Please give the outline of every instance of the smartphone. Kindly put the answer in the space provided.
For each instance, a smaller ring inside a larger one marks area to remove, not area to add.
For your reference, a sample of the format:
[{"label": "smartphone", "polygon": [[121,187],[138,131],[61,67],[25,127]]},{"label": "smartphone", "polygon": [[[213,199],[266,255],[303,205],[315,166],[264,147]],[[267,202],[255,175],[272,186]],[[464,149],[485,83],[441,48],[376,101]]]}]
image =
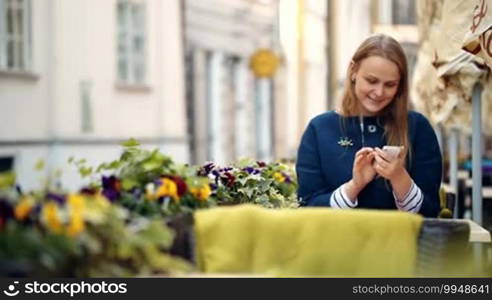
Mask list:
[{"label": "smartphone", "polygon": [[387,153],[391,161],[397,158],[400,153],[400,152],[402,148],[401,146],[389,146],[387,145],[382,148],[382,150],[386,153]]}]

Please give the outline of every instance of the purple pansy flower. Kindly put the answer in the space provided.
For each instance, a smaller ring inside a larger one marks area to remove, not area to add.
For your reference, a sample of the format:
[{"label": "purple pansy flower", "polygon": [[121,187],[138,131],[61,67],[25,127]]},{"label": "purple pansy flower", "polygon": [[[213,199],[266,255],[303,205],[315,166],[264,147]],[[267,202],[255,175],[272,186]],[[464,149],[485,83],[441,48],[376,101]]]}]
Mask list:
[{"label": "purple pansy flower", "polygon": [[259,170],[252,167],[247,167],[242,170],[246,171],[248,174],[252,174],[255,175],[260,173],[260,171]]},{"label": "purple pansy flower", "polygon": [[95,196],[97,193],[97,189],[93,187],[84,187],[80,189],[79,193],[82,194],[90,196]]},{"label": "purple pansy flower", "polygon": [[113,175],[109,176],[111,177],[104,176],[102,177],[102,181],[103,189],[102,194],[108,199],[113,202],[113,201],[117,200],[120,196],[121,183],[120,182],[118,178],[117,178]]},{"label": "purple pansy flower", "polygon": [[283,177],[284,176],[286,184],[287,183],[292,183],[292,179],[289,177],[291,176],[289,176],[283,172],[282,173]]},{"label": "purple pansy flower", "polygon": [[259,167],[261,168],[266,167],[266,163],[262,161],[258,161],[256,162]]},{"label": "purple pansy flower", "polygon": [[215,167],[215,163],[214,165],[213,161],[202,166],[198,172],[198,175],[201,176],[208,176],[208,175]]},{"label": "purple pansy flower", "polygon": [[11,205],[7,199],[0,198],[0,227],[1,229],[8,219],[13,218],[14,212],[12,205]]},{"label": "purple pansy flower", "polygon": [[61,194],[58,194],[50,192],[46,195],[46,199],[52,200],[56,202],[57,204],[62,205],[66,203],[66,196]]},{"label": "purple pansy flower", "polygon": [[255,169],[251,167],[245,167],[243,170],[247,172],[248,174],[252,174]]},{"label": "purple pansy flower", "polygon": [[235,182],[236,177],[229,172],[225,172],[221,178],[222,183],[230,188]]}]

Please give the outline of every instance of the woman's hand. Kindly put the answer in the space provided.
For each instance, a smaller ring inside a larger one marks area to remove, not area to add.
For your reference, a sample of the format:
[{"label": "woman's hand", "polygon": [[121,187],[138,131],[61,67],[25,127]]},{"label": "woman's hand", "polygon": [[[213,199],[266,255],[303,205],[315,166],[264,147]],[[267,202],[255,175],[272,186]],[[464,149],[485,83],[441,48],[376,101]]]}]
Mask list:
[{"label": "woman's hand", "polygon": [[374,150],[375,158],[374,168],[377,173],[381,176],[391,181],[396,181],[400,178],[406,174],[406,170],[404,166],[405,161],[404,152],[405,151],[401,151],[397,158],[391,159],[390,155],[385,152],[379,148],[376,147]]},{"label": "woman's hand", "polygon": [[361,190],[371,181],[372,181],[376,174],[376,172],[372,166],[373,161],[375,156],[374,149],[369,147],[364,147],[356,153],[353,165],[352,179],[349,184],[357,193]]},{"label": "woman's hand", "polygon": [[351,201],[355,202],[358,195],[363,188],[375,177],[376,173],[372,165],[375,156],[374,149],[369,147],[365,147],[356,152],[354,161],[353,166],[352,179],[345,184],[344,188],[345,192]]},{"label": "woman's hand", "polygon": [[410,176],[406,170],[404,165],[405,161],[405,156],[404,151],[400,151],[400,153],[396,159],[391,160],[388,154],[379,148],[375,148],[375,159],[374,168],[377,173],[381,176],[387,179],[391,182],[392,187],[395,194],[399,200],[403,200],[404,196],[407,194],[410,189],[412,184],[412,180]]}]

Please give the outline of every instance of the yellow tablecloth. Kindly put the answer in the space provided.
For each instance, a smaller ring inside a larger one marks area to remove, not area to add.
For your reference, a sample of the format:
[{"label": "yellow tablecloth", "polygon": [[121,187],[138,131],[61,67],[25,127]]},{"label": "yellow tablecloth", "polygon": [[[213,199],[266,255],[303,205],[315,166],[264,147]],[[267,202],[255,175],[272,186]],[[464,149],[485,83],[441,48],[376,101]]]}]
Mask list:
[{"label": "yellow tablecloth", "polygon": [[202,210],[195,212],[195,248],[198,266],[202,272],[215,273],[261,274],[269,276],[367,276],[402,277],[414,275],[417,252],[417,241],[422,219],[419,215],[396,211],[368,210],[338,210],[327,208],[311,208],[274,210],[251,205],[242,205]]}]

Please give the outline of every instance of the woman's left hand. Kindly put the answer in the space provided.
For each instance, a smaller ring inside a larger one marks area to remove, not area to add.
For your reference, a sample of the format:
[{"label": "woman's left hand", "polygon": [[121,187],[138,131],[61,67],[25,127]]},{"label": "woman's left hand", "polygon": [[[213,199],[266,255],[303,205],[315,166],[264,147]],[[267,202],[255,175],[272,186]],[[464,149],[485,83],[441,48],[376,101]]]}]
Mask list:
[{"label": "woman's left hand", "polygon": [[400,153],[397,158],[393,159],[390,158],[389,154],[385,153],[382,149],[375,147],[375,157],[373,166],[377,174],[391,181],[396,180],[406,173],[406,170],[404,166],[405,158],[404,151],[400,151]]}]

